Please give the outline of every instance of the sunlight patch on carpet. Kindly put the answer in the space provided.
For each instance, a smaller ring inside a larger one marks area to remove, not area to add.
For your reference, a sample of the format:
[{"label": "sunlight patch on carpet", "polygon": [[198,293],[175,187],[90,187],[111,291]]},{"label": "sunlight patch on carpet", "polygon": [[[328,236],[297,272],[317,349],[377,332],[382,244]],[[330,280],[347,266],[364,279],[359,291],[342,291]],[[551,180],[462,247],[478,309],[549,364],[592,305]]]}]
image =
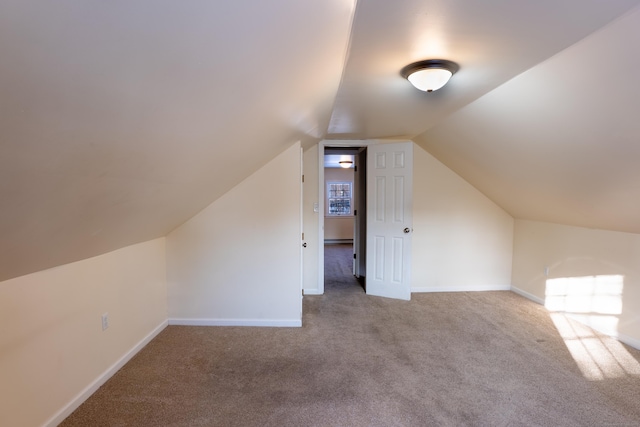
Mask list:
[{"label": "sunlight patch on carpet", "polygon": [[[614,338],[595,334],[593,328],[613,336],[617,335],[619,316],[622,312],[622,297],[624,285],[624,275],[600,275],[594,276],[549,279],[546,283],[545,307],[552,313],[551,317],[560,335],[585,378],[593,381],[630,376],[640,376],[640,363],[630,355],[623,345]],[[576,320],[581,323],[574,322],[569,319]]]}]

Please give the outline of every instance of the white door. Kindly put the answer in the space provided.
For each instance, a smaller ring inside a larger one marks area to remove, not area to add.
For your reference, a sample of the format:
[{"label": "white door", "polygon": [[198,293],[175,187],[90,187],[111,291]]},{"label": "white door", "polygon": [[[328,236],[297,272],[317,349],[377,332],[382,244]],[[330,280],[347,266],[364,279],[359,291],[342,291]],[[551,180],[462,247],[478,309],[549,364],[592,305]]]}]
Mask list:
[{"label": "white door", "polygon": [[410,271],[412,224],[412,190],[413,142],[371,145],[368,147],[367,164],[367,213],[366,294],[409,300],[411,295]]}]

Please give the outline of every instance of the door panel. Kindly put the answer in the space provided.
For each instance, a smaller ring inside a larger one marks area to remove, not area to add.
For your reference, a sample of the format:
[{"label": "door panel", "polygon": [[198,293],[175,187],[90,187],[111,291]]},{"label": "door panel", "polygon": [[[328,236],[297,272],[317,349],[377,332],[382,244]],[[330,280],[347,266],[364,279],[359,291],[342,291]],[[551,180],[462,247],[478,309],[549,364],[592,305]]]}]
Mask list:
[{"label": "door panel", "polygon": [[411,292],[410,273],[412,221],[412,158],[413,142],[373,145],[368,147],[367,184],[368,188],[367,205],[367,259],[366,268],[367,285],[366,290],[368,294],[409,300]]}]

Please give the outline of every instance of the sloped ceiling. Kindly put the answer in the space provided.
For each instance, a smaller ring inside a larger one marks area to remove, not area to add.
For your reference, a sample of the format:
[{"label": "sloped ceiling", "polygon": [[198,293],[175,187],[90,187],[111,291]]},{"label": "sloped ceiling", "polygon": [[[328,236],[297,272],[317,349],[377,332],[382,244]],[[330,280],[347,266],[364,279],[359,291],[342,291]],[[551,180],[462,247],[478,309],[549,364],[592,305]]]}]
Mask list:
[{"label": "sloped ceiling", "polygon": [[[464,0],[359,0],[352,31],[350,52],[328,130],[329,138],[368,138],[411,137],[421,134],[451,114],[521,73],[563,50],[607,24],[640,2],[636,0],[552,0],[532,1],[492,0],[486,1]],[[398,74],[408,63],[431,58],[449,59],[458,63],[461,69],[442,90],[431,93],[419,92]]]},{"label": "sloped ceiling", "polygon": [[167,234],[295,142],[319,140],[327,127],[344,64],[355,5],[354,0],[325,0],[321,1],[273,0],[208,1],[198,0],[74,0],[46,1],[2,0],[0,8],[0,280],[81,259]]},{"label": "sloped ceiling", "polygon": [[[515,216],[640,233],[637,178],[640,130],[632,118],[638,106],[634,77],[640,57],[637,0],[556,0],[534,1],[492,0],[358,0],[297,0],[185,1],[4,0],[0,8],[0,280],[81,259],[167,234],[292,144],[301,140],[306,147],[321,139],[410,137]],[[412,61],[436,57],[457,61],[462,68],[445,88],[430,94],[419,92],[398,75],[401,68]]]},{"label": "sloped ceiling", "polygon": [[420,144],[515,217],[593,228],[640,233],[640,85],[637,79],[640,59],[640,10],[636,10],[539,65],[525,72],[436,125],[416,139]]}]

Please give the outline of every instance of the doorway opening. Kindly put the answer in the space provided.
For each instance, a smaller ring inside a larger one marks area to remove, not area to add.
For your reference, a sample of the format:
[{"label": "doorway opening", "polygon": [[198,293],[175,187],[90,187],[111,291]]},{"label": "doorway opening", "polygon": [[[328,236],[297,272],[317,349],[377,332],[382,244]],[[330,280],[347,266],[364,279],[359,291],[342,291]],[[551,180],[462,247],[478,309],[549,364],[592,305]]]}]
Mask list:
[{"label": "doorway opening", "polygon": [[337,147],[325,146],[323,156],[324,162],[324,282],[326,291],[353,289],[361,292],[366,289],[365,275],[366,263],[366,147]]},{"label": "doorway opening", "polygon": [[[354,177],[353,187],[360,190],[359,184],[363,186],[364,191],[355,191],[354,195],[360,195],[359,202],[354,201],[355,211],[354,241],[353,248],[357,262],[353,262],[353,271],[356,277],[365,276],[365,293],[369,295],[407,300],[411,299],[411,276],[412,194],[413,166],[413,141],[380,142],[376,140],[340,141],[326,140],[320,143],[318,156],[318,202],[313,211],[320,214],[318,220],[318,282],[317,293],[324,294],[324,251],[326,203],[327,203],[324,173],[325,149],[346,148],[357,151],[358,155],[354,159],[357,166],[360,158],[364,159]],[[355,182],[362,174],[362,185]]]}]

